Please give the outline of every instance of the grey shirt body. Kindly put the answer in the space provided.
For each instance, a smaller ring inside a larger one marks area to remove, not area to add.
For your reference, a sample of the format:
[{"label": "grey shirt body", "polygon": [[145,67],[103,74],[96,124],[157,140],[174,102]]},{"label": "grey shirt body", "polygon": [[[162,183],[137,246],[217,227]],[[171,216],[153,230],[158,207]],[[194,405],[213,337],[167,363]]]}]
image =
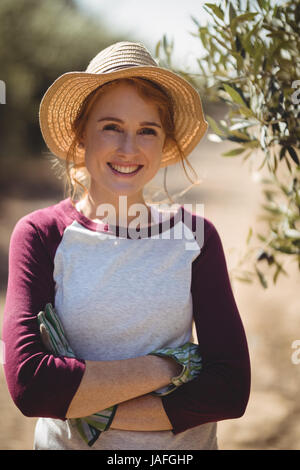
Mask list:
[{"label": "grey shirt body", "polygon": [[[72,348],[78,358],[97,361],[126,359],[148,354],[156,348],[179,346],[192,339],[193,309],[190,289],[191,283],[191,264],[201,251],[191,231],[188,235],[181,220],[162,236],[135,240],[117,237],[101,231],[92,231],[75,220],[66,227],[54,258],[55,307],[64,327]],[[174,435],[172,431],[127,431],[111,429],[102,433],[90,450],[169,449],[217,449],[216,423],[207,423]],[[86,450],[90,449],[69,422],[50,418],[39,418],[35,430],[34,449],[73,449]],[[158,210],[151,206],[152,215],[155,220],[159,217]],[[194,244],[187,249],[187,239]]]}]

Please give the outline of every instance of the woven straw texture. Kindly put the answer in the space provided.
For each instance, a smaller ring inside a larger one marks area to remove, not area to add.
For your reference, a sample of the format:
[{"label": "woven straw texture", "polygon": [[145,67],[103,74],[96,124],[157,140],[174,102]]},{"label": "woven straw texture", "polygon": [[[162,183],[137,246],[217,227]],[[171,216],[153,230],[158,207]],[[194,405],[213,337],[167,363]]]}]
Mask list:
[{"label": "woven straw texture", "polygon": [[[63,74],[47,90],[41,102],[39,115],[42,134],[45,141],[51,152],[60,157],[65,159],[74,137],[71,127],[82,102],[90,93],[101,85],[113,80],[122,78],[139,77],[154,81],[162,87],[172,100],[174,109],[175,136],[185,158],[192,151],[204,135],[208,126],[203,114],[201,100],[196,90],[185,80],[176,74],[166,69],[159,67],[144,46],[137,43],[119,42],[103,50],[93,58],[84,72],[71,72]],[[180,161],[180,154],[176,145],[169,141],[164,149],[161,165],[162,168]],[[84,150],[76,147],[76,161],[84,160]]]}]

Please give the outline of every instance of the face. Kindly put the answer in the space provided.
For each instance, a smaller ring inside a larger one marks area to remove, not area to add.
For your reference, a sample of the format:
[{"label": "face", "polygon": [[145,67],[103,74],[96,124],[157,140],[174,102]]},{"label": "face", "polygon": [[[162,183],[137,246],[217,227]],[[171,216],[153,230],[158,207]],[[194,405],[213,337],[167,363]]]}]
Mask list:
[{"label": "face", "polygon": [[165,139],[165,135],[157,107],[149,101],[140,96],[133,86],[121,83],[103,93],[95,103],[92,109],[85,127],[83,142],[85,150],[85,158],[86,166],[91,176],[91,190],[111,201],[112,195],[127,195],[140,202],[143,188],[156,174],[160,167]]}]

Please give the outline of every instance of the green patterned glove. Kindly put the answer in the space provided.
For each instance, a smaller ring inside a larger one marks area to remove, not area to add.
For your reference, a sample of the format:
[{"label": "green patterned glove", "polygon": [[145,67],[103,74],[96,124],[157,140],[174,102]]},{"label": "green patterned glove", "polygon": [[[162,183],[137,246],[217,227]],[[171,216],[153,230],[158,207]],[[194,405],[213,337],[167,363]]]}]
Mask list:
[{"label": "green patterned glove", "polygon": [[192,380],[199,375],[202,368],[202,359],[200,355],[199,346],[190,342],[188,342],[183,345],[179,347],[173,348],[168,348],[168,347],[155,350],[148,354],[152,355],[156,355],[162,357],[170,357],[183,366],[182,371],[180,375],[171,379],[171,383],[167,386],[153,392],[150,394],[157,396],[164,396],[169,394],[178,388],[179,386]]},{"label": "green patterned glove", "polygon": [[65,356],[75,358],[75,355],[66,338],[64,330],[59,318],[54,308],[51,303],[47,303],[45,307],[44,311],[40,311],[37,316],[40,329],[41,336],[44,344],[48,350],[53,353],[57,356]]},{"label": "green patterned glove", "polygon": [[[45,307],[44,311],[40,311],[37,316],[42,340],[47,349],[55,355],[75,358],[75,355],[67,340],[63,327],[55,310],[51,303],[47,303]],[[114,405],[114,406],[93,414],[93,415],[81,418],[68,419],[71,425],[76,427],[83,440],[91,447],[101,434],[100,433],[108,430],[115,414],[118,405]]]}]

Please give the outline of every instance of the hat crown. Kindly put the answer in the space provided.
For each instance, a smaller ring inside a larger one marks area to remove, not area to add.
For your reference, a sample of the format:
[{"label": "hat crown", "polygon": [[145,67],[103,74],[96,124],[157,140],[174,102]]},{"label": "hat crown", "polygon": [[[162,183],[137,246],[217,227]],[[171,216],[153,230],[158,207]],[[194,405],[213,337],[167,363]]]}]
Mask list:
[{"label": "hat crown", "polygon": [[99,74],[111,72],[124,68],[139,66],[157,66],[157,64],[147,49],[142,44],[122,41],[112,45],[101,51],[91,60],[85,72]]}]

